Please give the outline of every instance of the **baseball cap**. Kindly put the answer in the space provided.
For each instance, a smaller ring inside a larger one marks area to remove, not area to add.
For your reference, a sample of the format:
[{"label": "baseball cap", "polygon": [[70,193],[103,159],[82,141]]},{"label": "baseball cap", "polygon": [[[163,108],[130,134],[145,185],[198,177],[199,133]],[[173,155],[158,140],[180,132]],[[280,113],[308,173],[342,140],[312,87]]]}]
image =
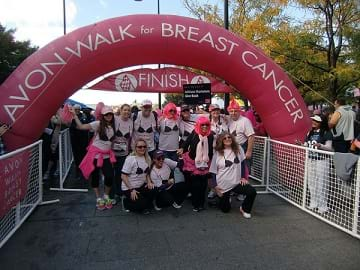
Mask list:
[{"label": "baseball cap", "polygon": [[101,114],[104,115],[108,113],[113,113],[113,111],[111,107],[109,106],[104,106],[101,111]]},{"label": "baseball cap", "polygon": [[156,159],[161,158],[159,157],[164,157],[165,156],[164,152],[160,150],[156,150],[153,154],[153,158]]},{"label": "baseball cap", "polygon": [[142,103],[143,108],[145,106],[152,106],[152,101],[148,99],[145,99]]},{"label": "baseball cap", "polygon": [[313,116],[309,118],[311,118],[311,119],[317,122],[322,122],[322,120],[320,116],[316,115]]},{"label": "baseball cap", "polygon": [[185,104],[181,106],[181,111],[188,111],[186,110],[190,111],[190,107],[187,105]]},{"label": "baseball cap", "polygon": [[210,112],[214,110],[220,110],[220,108],[218,104],[212,104],[209,106],[209,110]]}]

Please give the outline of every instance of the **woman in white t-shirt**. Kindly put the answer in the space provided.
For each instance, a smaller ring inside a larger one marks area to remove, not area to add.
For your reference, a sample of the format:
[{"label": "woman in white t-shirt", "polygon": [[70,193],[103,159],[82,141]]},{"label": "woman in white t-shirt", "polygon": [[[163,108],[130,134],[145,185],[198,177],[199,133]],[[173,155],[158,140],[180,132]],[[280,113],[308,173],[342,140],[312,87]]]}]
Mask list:
[{"label": "woman in white t-shirt", "polygon": [[131,139],[133,130],[133,122],[131,118],[130,119],[131,113],[131,108],[129,104],[124,104],[119,108],[120,115],[115,117],[115,136],[113,141],[112,148],[115,154],[116,158],[116,162],[114,165],[114,169],[115,173],[114,182],[113,188],[111,194],[121,196],[121,174],[122,168],[126,158],[129,154],[130,150]]},{"label": "woman in white t-shirt", "polygon": [[124,206],[127,211],[131,211],[143,213],[148,213],[153,207],[152,202],[155,196],[154,185],[150,178],[149,174],[151,161],[147,151],[147,145],[144,139],[139,138],[135,141],[134,146],[134,151],[132,155],[127,156],[124,164],[122,170],[122,183],[121,187],[126,197],[124,201]]},{"label": "woman in white t-shirt", "polygon": [[163,110],[163,117],[159,121],[159,128],[160,132],[159,143],[159,150],[164,151],[165,157],[175,161],[179,160],[178,159],[176,151],[179,149],[179,122],[178,118],[176,105],[173,103],[168,103]]},{"label": "woman in white t-shirt", "polygon": [[245,158],[243,151],[239,151],[239,146],[236,142],[235,137],[228,132],[224,132],[218,136],[216,144],[215,153],[214,153],[209,171],[212,175],[213,185],[216,193],[219,198],[219,207],[224,213],[229,212],[231,208],[230,193],[232,191],[236,193],[246,195],[245,199],[240,209],[241,214],[246,218],[251,218],[251,211],[256,195],[256,189],[250,185],[247,179],[244,178],[245,166],[244,160]]},{"label": "woman in white t-shirt", "polygon": [[155,186],[155,190],[157,191],[156,195],[154,208],[158,211],[165,207],[172,206],[177,209],[181,208],[181,205],[185,199],[187,194],[187,190],[185,182],[175,182],[174,171],[176,169],[180,169],[177,167],[182,167],[183,163],[182,158],[177,162],[167,158],[165,158],[165,153],[160,150],[156,150],[153,155],[153,163],[151,167],[150,173],[150,177]]},{"label": "woman in white t-shirt", "polygon": [[[79,166],[86,180],[92,175],[91,185],[95,192],[97,198],[96,201],[96,205],[99,210],[108,209],[112,209],[112,202],[109,197],[109,194],[112,186],[114,174],[113,168],[113,164],[116,161],[114,153],[111,148],[113,139],[115,134],[115,124],[114,115],[111,107],[105,105],[101,110],[100,121],[94,121],[88,124],[82,124],[78,117],[73,109],[71,109],[78,129],[85,130],[90,130],[95,132],[94,138],[90,144],[87,153]],[[100,169],[104,176],[104,180],[105,188],[104,195],[102,198],[99,189]]]}]

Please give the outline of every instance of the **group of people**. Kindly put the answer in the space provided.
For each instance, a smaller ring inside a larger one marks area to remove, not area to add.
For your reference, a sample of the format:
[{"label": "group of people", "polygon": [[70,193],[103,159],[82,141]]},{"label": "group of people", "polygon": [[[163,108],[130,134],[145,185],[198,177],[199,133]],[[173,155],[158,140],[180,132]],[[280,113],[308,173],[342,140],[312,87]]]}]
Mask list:
[{"label": "group of people", "polygon": [[[239,212],[246,218],[250,218],[252,208],[256,195],[256,190],[249,184],[248,177],[255,131],[249,119],[241,115],[241,106],[233,99],[228,108],[229,116],[221,115],[219,106],[215,104],[210,106],[208,115],[202,114],[192,114],[189,105],[182,105],[180,111],[174,103],[168,103],[164,108],[161,116],[153,112],[151,100],[143,100],[141,110],[131,113],[131,107],[127,104],[121,105],[119,115],[113,113],[113,108],[106,106],[102,107],[98,120],[88,123],[82,123],[74,109],[71,109],[77,129],[94,132],[94,136],[87,149],[87,153],[79,165],[80,169],[85,179],[91,178],[91,185],[96,195],[96,207],[100,210],[113,208],[116,195],[125,195],[124,206],[127,211],[146,213],[153,209],[158,210],[170,206],[180,209],[185,198],[191,194],[191,200],[194,212],[199,212],[205,208],[206,196],[208,189],[212,189],[217,196],[217,205],[224,212],[229,212],[231,208],[231,193],[243,194],[245,198]],[[101,172],[104,177],[104,195],[100,193],[99,185]]]}]

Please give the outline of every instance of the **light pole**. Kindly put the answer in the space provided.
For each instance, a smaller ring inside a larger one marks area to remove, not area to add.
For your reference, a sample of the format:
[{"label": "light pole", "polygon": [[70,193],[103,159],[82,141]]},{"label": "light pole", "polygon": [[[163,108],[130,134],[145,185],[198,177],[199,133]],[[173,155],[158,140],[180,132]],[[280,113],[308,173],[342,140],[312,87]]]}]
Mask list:
[{"label": "light pole", "polygon": [[64,35],[66,35],[66,2],[65,4],[66,0],[63,0],[63,27]]},{"label": "light pole", "polygon": [[[161,108],[161,93],[158,93],[158,104],[160,110]],[[157,14],[160,15],[160,0],[157,0]],[[134,1],[140,2],[143,0],[135,0]],[[161,66],[159,63],[158,66],[159,70],[161,67]]]},{"label": "light pole", "polygon": [[[229,28],[228,10],[228,0],[225,0],[224,3],[224,28],[228,30]],[[230,99],[230,95],[229,93],[225,93],[224,98],[224,109],[227,110],[227,108],[229,105]]]}]

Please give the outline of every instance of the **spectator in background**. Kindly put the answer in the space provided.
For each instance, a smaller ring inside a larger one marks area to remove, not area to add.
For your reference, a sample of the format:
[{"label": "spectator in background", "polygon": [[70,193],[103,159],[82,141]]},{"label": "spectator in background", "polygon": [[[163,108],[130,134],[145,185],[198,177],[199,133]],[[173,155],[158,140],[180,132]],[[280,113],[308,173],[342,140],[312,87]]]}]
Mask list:
[{"label": "spectator in background", "polygon": [[6,124],[2,124],[0,127],[0,156],[5,154],[6,152],[6,148],[4,143],[2,137],[5,133],[6,132],[10,129],[9,128]]},{"label": "spectator in background", "polygon": [[[86,130],[82,130],[78,129],[75,120],[73,119],[70,126],[70,137],[73,155],[74,156],[74,160],[76,167],[76,177],[78,178],[82,177],[82,175],[80,171],[79,166],[86,153],[86,149],[88,145],[88,131]],[[88,123],[85,115],[81,113],[80,109],[80,105],[76,104],[73,108],[78,118],[82,124],[86,124]]]},{"label": "spectator in background", "polygon": [[[328,211],[327,200],[328,194],[329,172],[329,161],[326,156],[315,152],[309,152],[308,171],[308,185],[310,196],[310,209],[317,209],[320,213],[324,213]],[[328,151],[332,151],[332,133],[330,132],[326,123],[319,115],[315,115],[311,117],[312,121],[312,129],[307,135],[305,139],[305,143],[307,147],[322,150]]]},{"label": "spectator in background", "polygon": [[354,122],[356,117],[355,113],[350,105],[345,105],[345,100],[342,98],[337,98],[334,103],[335,111],[332,115],[329,121],[328,125],[331,130],[332,128],[333,138],[333,147],[335,152],[340,152],[345,153],[349,152],[352,140],[354,139]]},{"label": "spectator in background", "polygon": [[254,127],[255,135],[260,136],[267,136],[267,132],[266,131],[263,123],[259,115],[256,111],[254,111],[255,123]]}]

